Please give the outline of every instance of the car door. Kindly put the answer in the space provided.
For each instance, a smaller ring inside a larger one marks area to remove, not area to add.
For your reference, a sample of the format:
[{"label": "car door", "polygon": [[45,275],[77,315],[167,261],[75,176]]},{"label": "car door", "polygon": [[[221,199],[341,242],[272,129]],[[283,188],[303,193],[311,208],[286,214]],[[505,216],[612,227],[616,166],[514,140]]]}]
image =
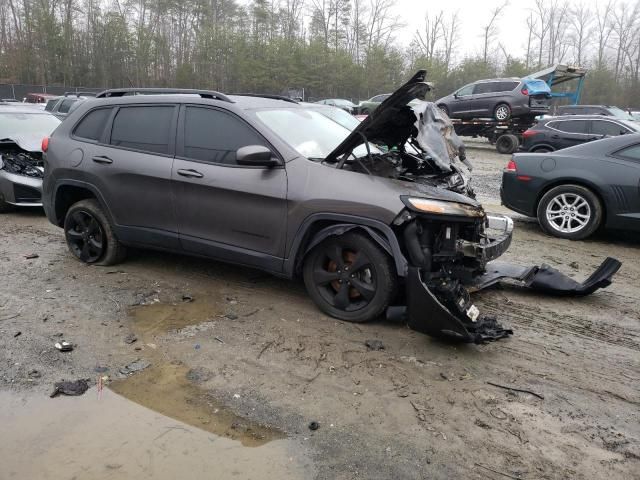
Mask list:
[{"label": "car door", "polygon": [[589,130],[589,120],[570,119],[572,120],[559,120],[547,123],[547,127],[551,129],[550,138],[550,142],[556,150],[573,146],[578,145],[590,140],[592,136]]},{"label": "car door", "polygon": [[490,107],[491,99],[494,94],[494,89],[497,82],[481,82],[474,85],[473,93],[468,102],[467,113],[471,113],[475,116],[487,116]]},{"label": "car door", "polygon": [[474,84],[470,84],[460,89],[454,93],[452,102],[447,105],[450,114],[455,114],[468,116],[469,112],[472,108],[473,100]]},{"label": "car door", "polygon": [[238,165],[235,160],[237,149],[249,145],[262,145],[274,150],[256,130],[235,114],[213,107],[198,105],[184,105],[181,110],[178,128],[178,150],[172,173],[173,189],[182,247],[186,251],[276,271],[281,270],[285,247],[287,178],[285,167],[251,167]]},{"label": "car door", "polygon": [[602,138],[607,137],[612,137],[630,133],[630,129],[622,125],[617,122],[611,120],[601,119],[595,119],[591,121],[591,131],[592,137]]},{"label": "car door", "polygon": [[74,137],[81,140],[85,128],[90,132],[92,123],[99,124],[107,111],[109,116],[105,130],[99,140],[88,142],[86,138],[83,143],[86,180],[98,190],[111,216],[121,240],[168,248],[179,248],[177,226],[171,197],[171,169],[173,161],[178,108],[171,104],[134,104],[105,109],[94,109],[83,118],[74,131]]},{"label": "car door", "polygon": [[609,221],[612,226],[628,229],[640,230],[640,144],[636,143],[627,146],[612,153],[609,157],[610,161],[618,163],[612,168],[608,168],[605,176],[611,176],[610,185],[613,194],[611,196],[616,205],[615,222]]}]

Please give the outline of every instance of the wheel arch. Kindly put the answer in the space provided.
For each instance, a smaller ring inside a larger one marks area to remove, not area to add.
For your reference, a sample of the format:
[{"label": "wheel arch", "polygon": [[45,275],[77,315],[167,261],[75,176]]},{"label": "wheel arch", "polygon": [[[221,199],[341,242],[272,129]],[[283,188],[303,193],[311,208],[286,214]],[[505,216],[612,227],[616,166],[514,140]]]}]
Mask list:
[{"label": "wheel arch", "polygon": [[544,195],[553,188],[564,185],[574,185],[581,186],[590,190],[598,199],[602,203],[603,211],[602,225],[606,224],[608,213],[608,206],[603,193],[596,184],[584,179],[560,178],[546,184],[537,195],[533,211],[537,213],[540,202]]},{"label": "wheel arch", "polygon": [[73,180],[66,180],[56,184],[53,197],[54,201],[54,210],[56,225],[63,226],[66,213],[73,204],[81,200],[93,198],[98,201],[100,206],[109,220],[112,221],[112,216],[101,194],[94,186],[81,181]]},{"label": "wheel arch", "polygon": [[556,149],[550,144],[545,143],[541,143],[533,146],[529,148],[528,152],[534,153],[538,152],[541,148],[548,148],[550,152],[554,152]]},{"label": "wheel arch", "polygon": [[338,214],[314,214],[304,221],[296,233],[287,257],[284,262],[284,274],[289,277],[293,277],[299,274],[302,263],[307,253],[317,245],[327,238],[334,235],[341,235],[350,231],[359,230],[364,233],[388,253],[393,260],[397,274],[401,277],[407,276],[408,262],[401,249],[396,235],[390,227],[382,222],[369,218]]}]

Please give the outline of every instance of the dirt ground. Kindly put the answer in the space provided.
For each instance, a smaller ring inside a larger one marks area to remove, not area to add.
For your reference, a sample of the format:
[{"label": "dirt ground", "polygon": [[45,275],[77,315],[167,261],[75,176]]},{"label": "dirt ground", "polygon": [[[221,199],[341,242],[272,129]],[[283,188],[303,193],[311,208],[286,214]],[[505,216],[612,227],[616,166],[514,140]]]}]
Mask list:
[{"label": "dirt ground", "polygon": [[[586,298],[549,298],[507,286],[475,294],[476,305],[515,330],[512,338],[483,346],[446,344],[384,320],[360,325],[339,322],[318,312],[301,285],[242,268],[182,256],[136,251],[118,267],[83,266],[68,253],[61,230],[49,224],[41,212],[19,212],[0,216],[0,419],[6,433],[0,439],[0,478],[177,478],[167,465],[183,465],[181,478],[205,478],[202,472],[223,472],[216,478],[430,479],[629,479],[640,477],[640,240],[630,235],[608,232],[587,241],[569,242],[545,236],[535,223],[517,222],[513,244],[504,259],[523,265],[547,263],[582,280],[608,255],[624,262],[611,287]],[[497,194],[500,172],[508,158],[490,150],[471,147],[469,153],[476,166],[475,186],[490,212],[500,210]],[[56,381],[87,378],[93,386],[102,376],[106,391],[94,386],[82,397],[47,398]],[[53,347],[62,338],[75,344],[73,352],[61,353]],[[371,339],[382,340],[384,350],[369,350],[364,343]],[[148,367],[129,376],[119,370],[139,359],[130,369]],[[59,455],[47,454],[54,445],[72,445]],[[487,382],[530,391],[518,392],[491,385]]]}]

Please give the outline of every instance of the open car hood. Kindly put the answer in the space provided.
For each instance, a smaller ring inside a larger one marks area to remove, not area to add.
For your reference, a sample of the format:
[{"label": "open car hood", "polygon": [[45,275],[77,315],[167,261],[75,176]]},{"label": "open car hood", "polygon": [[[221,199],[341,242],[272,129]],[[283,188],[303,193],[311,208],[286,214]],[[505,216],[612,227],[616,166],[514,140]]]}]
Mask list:
[{"label": "open car hood", "polygon": [[427,70],[419,70],[410,80],[399,88],[389,97],[385,100],[351,132],[349,136],[342,142],[326,157],[325,162],[334,163],[339,161],[341,157],[348,155],[359,145],[363,143],[365,139],[369,142],[386,145],[390,148],[396,145],[405,143],[415,127],[416,117],[408,103],[417,98],[421,98],[432,88],[425,80]]},{"label": "open car hood", "polygon": [[14,143],[23,150],[27,152],[32,152],[41,153],[41,143],[45,135],[40,133],[30,134],[18,134],[12,133],[5,135],[0,135],[0,144],[5,143]]}]

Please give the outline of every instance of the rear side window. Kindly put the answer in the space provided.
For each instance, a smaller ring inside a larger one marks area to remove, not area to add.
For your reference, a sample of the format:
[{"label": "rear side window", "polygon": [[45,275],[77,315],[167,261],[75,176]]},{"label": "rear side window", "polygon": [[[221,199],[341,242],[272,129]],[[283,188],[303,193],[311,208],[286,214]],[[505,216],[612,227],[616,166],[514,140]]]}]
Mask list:
[{"label": "rear side window", "polygon": [[613,122],[593,120],[592,123],[592,133],[594,134],[612,136],[617,136],[628,132],[628,129],[620,125]]},{"label": "rear side window", "polygon": [[100,108],[92,111],[83,118],[74,130],[74,135],[81,138],[95,141],[99,141],[101,137],[108,119],[113,108]]},{"label": "rear side window", "polygon": [[48,101],[45,107],[45,111],[52,111],[54,108],[59,99],[53,99]]},{"label": "rear side window", "polygon": [[171,106],[132,106],[130,107],[121,107],[114,118],[110,143],[112,145],[154,153],[169,154],[169,137],[175,108]]},{"label": "rear side window", "polygon": [[214,163],[232,165],[236,165],[236,150],[242,147],[252,145],[266,145],[263,139],[249,126],[237,117],[215,109],[196,107],[187,107],[184,125],[184,154],[187,158]]},{"label": "rear side window", "polygon": [[588,125],[586,120],[571,120],[565,121],[551,122],[547,125],[558,130],[569,133],[573,133],[586,134]]},{"label": "rear side window", "polygon": [[58,112],[63,113],[68,113],[70,108],[72,104],[76,102],[76,99],[68,98],[69,99],[64,99],[61,103],[59,109],[58,107]]},{"label": "rear side window", "polygon": [[637,161],[640,161],[640,145],[636,144],[625,148],[614,153],[618,156]]},{"label": "rear side window", "polygon": [[480,94],[489,93],[497,91],[496,88],[498,88],[498,82],[485,82],[483,83],[479,83],[475,85],[473,90],[473,94]]},{"label": "rear side window", "polygon": [[499,82],[500,91],[505,92],[511,91],[515,89],[519,84],[521,82],[511,81],[507,81],[505,82]]}]

